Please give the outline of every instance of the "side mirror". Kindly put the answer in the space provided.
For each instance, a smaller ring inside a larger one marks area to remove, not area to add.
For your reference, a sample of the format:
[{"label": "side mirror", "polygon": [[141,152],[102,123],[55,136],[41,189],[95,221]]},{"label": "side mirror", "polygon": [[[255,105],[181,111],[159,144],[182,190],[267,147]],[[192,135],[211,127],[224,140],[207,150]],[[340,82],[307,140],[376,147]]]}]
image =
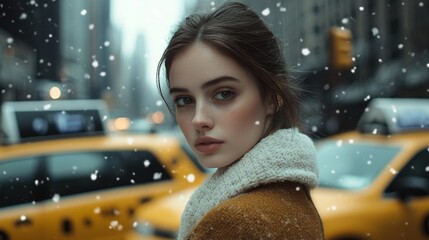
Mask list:
[{"label": "side mirror", "polygon": [[396,193],[398,197],[401,201],[406,202],[415,197],[425,196],[429,195],[429,180],[422,177],[412,176],[408,177],[404,177],[399,179],[398,180],[395,184]]}]

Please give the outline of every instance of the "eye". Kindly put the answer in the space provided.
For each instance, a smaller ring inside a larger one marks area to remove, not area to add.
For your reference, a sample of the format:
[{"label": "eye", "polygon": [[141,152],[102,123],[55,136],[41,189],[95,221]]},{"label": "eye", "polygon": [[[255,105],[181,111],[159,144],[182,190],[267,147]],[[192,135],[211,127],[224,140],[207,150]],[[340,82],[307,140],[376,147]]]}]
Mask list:
[{"label": "eye", "polygon": [[180,96],[176,97],[174,101],[176,106],[180,108],[180,107],[184,107],[188,105],[193,103],[193,99],[191,97],[185,96]]},{"label": "eye", "polygon": [[220,101],[227,100],[228,100],[234,97],[235,95],[235,93],[231,91],[227,90],[223,90],[219,92],[215,95],[214,99],[215,98],[217,100],[222,100]]}]

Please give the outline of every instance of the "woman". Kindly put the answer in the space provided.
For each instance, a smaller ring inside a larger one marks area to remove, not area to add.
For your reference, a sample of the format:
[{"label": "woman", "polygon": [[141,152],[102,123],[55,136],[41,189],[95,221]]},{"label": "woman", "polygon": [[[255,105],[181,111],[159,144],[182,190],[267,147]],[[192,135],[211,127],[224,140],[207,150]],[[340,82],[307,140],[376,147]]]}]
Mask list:
[{"label": "woman", "polygon": [[161,92],[160,71],[164,65],[169,93],[174,102],[176,120],[193,152],[204,166],[218,169],[195,192],[188,203],[182,218],[178,239],[323,239],[322,223],[308,191],[319,184],[314,145],[308,137],[299,132],[297,87],[293,85],[288,76],[279,41],[256,14],[242,3],[228,2],[209,13],[189,16],[178,28],[172,37],[158,65],[158,86]]}]

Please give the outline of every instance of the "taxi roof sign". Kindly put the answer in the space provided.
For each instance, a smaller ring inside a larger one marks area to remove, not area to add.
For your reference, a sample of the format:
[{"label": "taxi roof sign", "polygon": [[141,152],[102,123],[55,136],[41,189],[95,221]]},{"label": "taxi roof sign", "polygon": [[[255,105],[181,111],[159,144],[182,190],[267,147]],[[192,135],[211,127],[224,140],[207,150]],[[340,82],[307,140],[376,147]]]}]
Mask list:
[{"label": "taxi roof sign", "polygon": [[44,101],[27,101],[5,102],[1,108],[1,123],[3,132],[5,136],[3,136],[3,143],[11,144],[48,138],[65,137],[85,135],[94,135],[103,134],[106,128],[107,112],[107,106],[103,100],[66,100]]},{"label": "taxi roof sign", "polygon": [[371,132],[375,134],[379,133],[392,134],[410,131],[414,131],[429,130],[429,99],[405,98],[377,98],[372,100],[360,119],[358,123],[358,129],[364,132]]}]

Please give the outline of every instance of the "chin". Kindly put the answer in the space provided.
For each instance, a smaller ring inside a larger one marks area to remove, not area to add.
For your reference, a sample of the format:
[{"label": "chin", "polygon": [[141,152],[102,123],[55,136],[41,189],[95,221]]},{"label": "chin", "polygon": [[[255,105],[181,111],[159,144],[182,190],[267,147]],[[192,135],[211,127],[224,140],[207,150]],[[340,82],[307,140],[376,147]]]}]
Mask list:
[{"label": "chin", "polygon": [[199,162],[205,167],[208,168],[222,168],[227,167],[231,165],[237,161],[227,162],[220,162],[215,160],[203,161],[205,160]]}]

